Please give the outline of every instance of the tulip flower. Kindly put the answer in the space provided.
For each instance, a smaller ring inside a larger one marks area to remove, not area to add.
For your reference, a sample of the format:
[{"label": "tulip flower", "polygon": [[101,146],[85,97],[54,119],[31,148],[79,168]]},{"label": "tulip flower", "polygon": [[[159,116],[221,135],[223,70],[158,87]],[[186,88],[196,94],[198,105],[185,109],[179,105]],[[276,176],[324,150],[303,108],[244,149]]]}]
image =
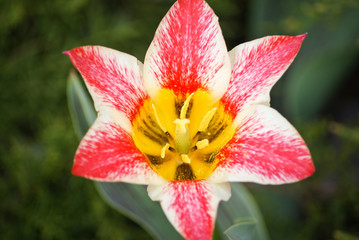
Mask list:
[{"label": "tulip flower", "polygon": [[306,34],[295,36],[269,36],[239,45],[228,53],[215,13],[204,0],[178,0],[171,8],[158,27],[143,64],[134,57],[118,51],[99,46],[80,47],[65,52],[82,76],[93,99],[98,117],[81,142],[76,153],[72,174],[98,181],[123,182],[148,185],[148,194],[152,200],[159,201],[167,218],[181,235],[188,240],[211,240],[219,200],[228,200],[230,196],[230,182],[253,182],[261,184],[279,184],[295,182],[306,178],[315,171],[308,148],[294,127],[269,105],[270,100],[269,93],[272,87],[290,65],[300,48]]}]

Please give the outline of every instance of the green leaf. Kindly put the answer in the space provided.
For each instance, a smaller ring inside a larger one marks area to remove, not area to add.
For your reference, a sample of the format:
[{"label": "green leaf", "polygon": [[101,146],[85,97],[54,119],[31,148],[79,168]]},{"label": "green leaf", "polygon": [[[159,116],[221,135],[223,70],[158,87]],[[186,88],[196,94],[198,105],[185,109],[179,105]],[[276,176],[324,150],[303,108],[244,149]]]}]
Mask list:
[{"label": "green leaf", "polygon": [[318,54],[304,59],[298,58],[297,64],[295,64],[288,76],[288,80],[285,86],[284,103],[286,110],[292,118],[305,120],[314,119],[316,116],[341,85],[346,76],[346,72],[352,67],[355,62],[353,61],[357,55],[356,51],[351,50],[351,47],[345,47],[341,48],[337,47],[334,49],[318,49]]},{"label": "green leaf", "polygon": [[82,138],[86,133],[89,128],[96,119],[96,112],[93,106],[93,102],[92,101],[86,92],[79,79],[75,71],[70,71],[67,84],[67,91],[68,103],[71,116],[75,132],[79,138]]},{"label": "green leaf", "polygon": [[357,26],[359,19],[359,4],[355,1],[335,1],[336,6],[308,0],[296,1],[276,0],[255,0],[250,2],[249,30],[252,38],[281,34],[288,35],[295,35],[307,32],[308,34],[297,56],[288,71],[273,89],[282,89],[281,98],[276,101],[285,108],[285,115],[294,119],[307,120],[313,120],[335,95],[339,87],[343,85],[349,73],[354,69],[359,56],[358,40],[359,30]]},{"label": "green leaf", "polygon": [[[253,227],[245,227],[246,228],[250,229],[253,228],[253,237],[262,240],[267,240],[269,239],[267,231],[261,214],[253,198],[249,192],[242,184],[238,183],[231,183],[231,189],[232,195],[230,199],[226,202],[221,202],[219,207],[217,221],[217,225],[221,232],[224,232],[228,235],[226,231],[235,224],[241,223],[245,219],[255,219],[256,223]],[[235,234],[235,230],[238,227],[234,227],[230,232],[231,236]],[[238,229],[243,229],[244,227],[241,227]],[[225,239],[224,235],[222,239]]]},{"label": "green leaf", "polygon": [[256,232],[255,234],[256,228],[257,220],[253,218],[244,218],[239,220],[238,220],[236,224],[235,224],[229,228],[224,232],[230,240],[254,240],[258,239],[256,236]]},{"label": "green leaf", "polygon": [[[158,202],[153,202],[149,197],[145,186],[125,183],[115,183],[95,182],[96,186],[99,192],[105,201],[121,213],[138,223],[156,239],[163,240],[171,239],[175,240],[179,240],[183,239],[177,232],[169,222],[163,212]],[[93,104],[80,81],[75,72],[70,72],[68,80],[68,86],[67,90],[69,106],[74,128],[79,138],[83,137],[94,121],[96,117],[96,115]]]},{"label": "green leaf", "polygon": [[352,235],[342,231],[338,230],[336,230],[334,234],[334,239],[337,240],[359,240],[359,237],[357,236]]},{"label": "green leaf", "polygon": [[176,231],[167,219],[162,210],[159,203],[152,201],[149,197],[145,186],[123,183],[108,183],[98,182],[96,185],[103,198],[112,206],[120,212],[138,223],[151,234],[154,238],[162,240],[172,239],[177,240],[183,239]]},{"label": "green leaf", "polygon": [[359,20],[359,5],[343,10],[341,18],[335,23],[335,27],[319,23],[314,24],[311,29],[308,29],[309,33],[298,56],[297,62],[289,73],[287,83],[284,89],[285,91],[284,101],[286,109],[291,116],[296,119],[314,119],[327,103],[334,95],[339,87],[344,84],[347,74],[356,64],[359,53],[359,49],[357,43],[357,37],[359,34],[359,29],[356,24]]},{"label": "green leaf", "polygon": [[351,127],[344,125],[340,123],[335,122],[331,122],[329,126],[330,131],[340,137],[359,143],[359,127]]}]

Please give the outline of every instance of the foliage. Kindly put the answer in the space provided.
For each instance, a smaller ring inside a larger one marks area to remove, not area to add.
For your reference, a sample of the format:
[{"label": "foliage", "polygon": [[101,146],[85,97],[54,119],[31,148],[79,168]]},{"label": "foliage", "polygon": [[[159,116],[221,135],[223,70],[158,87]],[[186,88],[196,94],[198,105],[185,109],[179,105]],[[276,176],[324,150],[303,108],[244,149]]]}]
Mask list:
[{"label": "foliage", "polygon": [[[108,0],[104,1],[86,0],[63,1],[59,0],[2,0],[0,4],[0,115],[0,235],[1,239],[150,239],[149,235],[135,223],[115,211],[102,200],[91,182],[71,175],[72,159],[78,143],[71,122],[66,100],[66,80],[72,63],[60,52],[82,45],[102,45],[126,52],[142,60],[158,24],[174,0]],[[317,171],[311,178],[299,183],[282,186],[261,186],[253,184],[247,185],[255,197],[264,215],[265,221],[272,239],[349,239],[345,236],[359,236],[358,226],[359,222],[359,173],[358,124],[359,120],[358,77],[359,73],[356,68],[359,50],[357,27],[342,22],[353,12],[358,10],[357,0],[331,0],[283,1],[279,4],[269,0],[246,1],[224,0],[220,1],[210,0],[209,3],[219,17],[229,49],[244,41],[270,34],[298,34],[308,31],[308,44],[304,44],[298,59],[272,91],[273,105],[286,116],[292,116],[292,121],[308,144],[313,156]],[[320,74],[315,75],[300,91],[302,97],[293,99],[286,89],[297,89],[289,86],[302,71],[295,69],[312,60],[308,66],[326,73],[333,65],[320,64],[333,57],[337,60],[333,63],[350,62],[332,78],[335,83],[318,107],[306,118],[299,120],[287,103],[295,103],[296,109],[303,109],[302,102],[308,106],[315,101],[308,98],[327,86],[326,77]],[[325,55],[327,49],[338,51],[350,43],[351,58],[347,59],[346,55]],[[278,6],[272,11],[272,17],[267,15],[268,5]],[[321,29],[328,29],[328,36],[317,33]],[[326,49],[316,51],[321,45],[326,45]]]}]

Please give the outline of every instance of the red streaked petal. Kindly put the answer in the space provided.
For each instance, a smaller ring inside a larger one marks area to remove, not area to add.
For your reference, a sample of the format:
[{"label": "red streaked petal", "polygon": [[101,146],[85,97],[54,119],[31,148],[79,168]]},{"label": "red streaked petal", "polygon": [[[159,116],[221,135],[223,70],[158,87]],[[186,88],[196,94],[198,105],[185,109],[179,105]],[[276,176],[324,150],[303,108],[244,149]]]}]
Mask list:
[{"label": "red streaked petal", "polygon": [[260,104],[269,105],[270,98],[269,93],[272,87],[283,74],[292,62],[300,48],[306,34],[295,36],[270,36],[262,38],[249,42],[240,45],[231,50],[229,54],[232,60],[232,75],[229,84],[228,90],[223,97],[222,100],[228,110],[235,116],[241,109],[254,104]]},{"label": "red streaked petal", "polygon": [[314,166],[312,162],[310,153],[305,143],[293,126],[286,120],[275,110],[269,107],[261,105],[257,105],[248,108],[239,114],[235,121],[239,121],[239,125],[233,138],[221,151],[218,156],[219,160],[219,164],[208,181],[219,182],[225,181],[244,182],[254,182],[264,184],[280,184],[294,182],[301,180],[313,174],[314,170]]},{"label": "red streaked petal", "polygon": [[211,8],[202,0],[178,0],[172,7],[159,25],[150,47],[147,52],[144,64],[144,76],[145,86],[152,98],[161,87],[171,89],[177,94],[181,94],[192,93],[198,89],[202,89],[211,91],[214,98],[218,99],[223,95],[227,88],[230,75],[230,62],[227,50],[217,18]]},{"label": "red streaked petal", "polygon": [[118,181],[141,184],[154,184],[163,183],[164,180],[154,172],[148,164],[145,157],[135,146],[129,133],[122,129],[119,124],[112,121],[111,116],[101,114],[82,140],[76,152],[72,174],[95,180],[104,181]]},{"label": "red streaked petal", "polygon": [[152,200],[156,201],[160,201],[165,214],[169,220],[179,233],[187,240],[208,240],[212,239],[212,236],[218,204],[220,200],[228,200],[230,196],[230,185],[227,183],[215,184],[204,181],[179,181],[175,182],[170,182],[166,185],[152,185],[148,186],[148,193]]},{"label": "red streaked petal", "polygon": [[70,58],[74,65],[82,75],[95,103],[95,106],[98,111],[104,111],[109,108],[118,110],[124,112],[131,121],[144,98],[147,98],[147,94],[144,88],[140,69],[142,64],[134,57],[118,51],[104,47],[98,46],[86,46],[84,47],[79,47],[69,51],[65,52]]}]

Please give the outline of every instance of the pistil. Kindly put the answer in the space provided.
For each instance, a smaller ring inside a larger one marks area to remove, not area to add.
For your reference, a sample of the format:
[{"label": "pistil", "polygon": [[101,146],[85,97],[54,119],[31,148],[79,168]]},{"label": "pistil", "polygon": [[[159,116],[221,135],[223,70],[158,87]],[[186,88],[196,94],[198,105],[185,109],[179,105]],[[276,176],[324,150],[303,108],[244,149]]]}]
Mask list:
[{"label": "pistil", "polygon": [[206,92],[199,90],[185,98],[175,96],[171,90],[165,89],[158,93],[157,101],[145,100],[142,107],[139,111],[132,123],[132,133],[134,141],[139,150],[146,156],[150,165],[160,176],[169,181],[200,180],[207,179],[216,167],[218,162],[216,156],[219,151],[233,135],[232,124],[233,119],[226,113],[224,107],[219,103],[207,103],[211,98]]},{"label": "pistil", "polygon": [[190,120],[186,118],[187,112],[189,105],[191,99],[193,95],[193,92],[186,100],[183,105],[180,112],[180,118],[175,120],[173,123],[176,125],[175,132],[174,141],[176,149],[179,154],[188,154],[191,144],[191,138],[189,129],[188,124],[189,126]]},{"label": "pistil", "polygon": [[187,154],[190,148],[191,142],[191,138],[188,125],[190,121],[187,119],[177,119],[173,122],[176,124],[175,133],[174,139],[175,147],[178,153],[183,154]]}]

